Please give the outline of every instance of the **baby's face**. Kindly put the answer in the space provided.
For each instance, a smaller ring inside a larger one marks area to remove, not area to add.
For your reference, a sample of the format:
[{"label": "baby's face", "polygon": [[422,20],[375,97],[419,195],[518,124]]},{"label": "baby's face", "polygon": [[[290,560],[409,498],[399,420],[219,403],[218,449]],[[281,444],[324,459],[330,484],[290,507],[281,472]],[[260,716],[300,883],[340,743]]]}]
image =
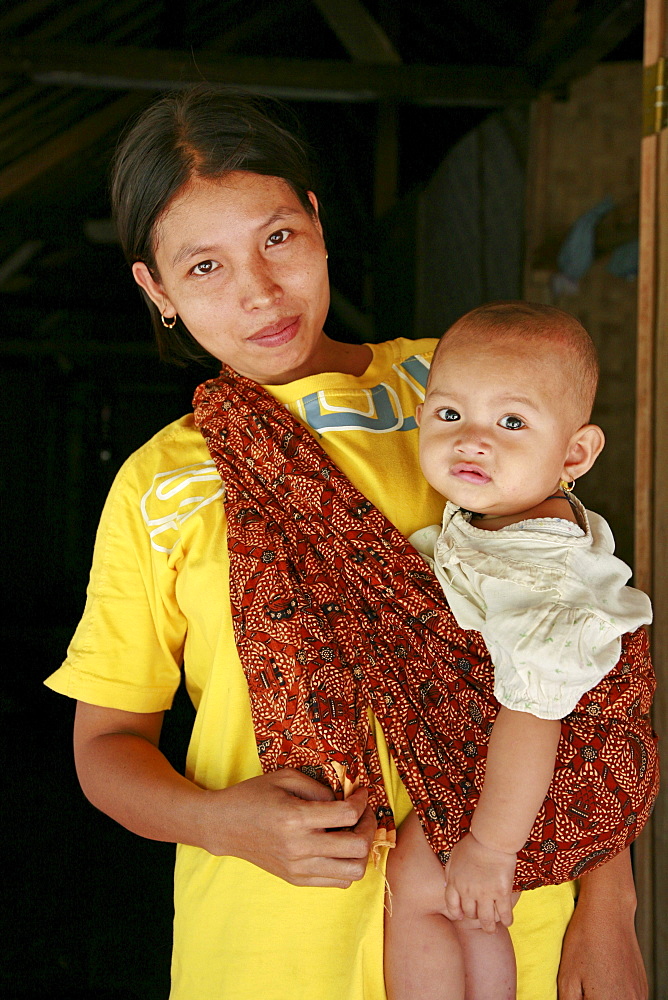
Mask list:
[{"label": "baby's face", "polygon": [[536,350],[523,343],[498,345],[488,342],[460,343],[455,340],[452,345],[443,344],[433,368],[425,401],[420,412],[420,461],[426,479],[441,495],[466,509],[489,514],[516,514],[533,507],[555,492],[563,475],[570,437],[578,427],[558,356],[548,349],[536,357]]}]

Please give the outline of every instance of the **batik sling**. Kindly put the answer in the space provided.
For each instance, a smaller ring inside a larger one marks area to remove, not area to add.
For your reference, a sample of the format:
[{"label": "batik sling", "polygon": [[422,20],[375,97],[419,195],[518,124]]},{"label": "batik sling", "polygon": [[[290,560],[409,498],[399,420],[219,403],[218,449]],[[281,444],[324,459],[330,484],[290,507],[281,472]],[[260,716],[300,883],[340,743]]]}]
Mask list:
[{"label": "batik sling", "polygon": [[[376,845],[394,843],[395,831],[369,717],[374,712],[433,850],[445,865],[452,847],[466,832],[483,783],[488,740],[499,705],[493,697],[493,667],[479,634],[459,629],[436,579],[399,531],[336,468],[313,436],[279,403],[258,385],[224,367],[220,376],[201,385],[195,395],[195,417],[224,484],[230,566],[230,593],[235,639],[247,681],[259,757],[265,772],[291,766],[328,785],[341,797],[359,785],[367,787],[378,825]],[[554,779],[516,866],[516,889],[566,881],[603,863],[631,842],[645,823],[659,784],[655,739],[647,717],[655,685],[644,630],[624,637],[619,665],[587,694],[563,724]],[[527,766],[531,766],[531,746],[526,746]]]}]

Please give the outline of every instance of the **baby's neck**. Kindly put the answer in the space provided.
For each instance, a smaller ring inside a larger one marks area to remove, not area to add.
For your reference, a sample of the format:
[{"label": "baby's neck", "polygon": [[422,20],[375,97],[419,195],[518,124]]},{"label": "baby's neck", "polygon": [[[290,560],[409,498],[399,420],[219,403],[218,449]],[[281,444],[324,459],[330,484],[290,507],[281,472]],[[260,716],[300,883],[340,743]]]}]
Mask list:
[{"label": "baby's neck", "polygon": [[559,490],[531,508],[516,513],[499,515],[474,513],[471,518],[471,522],[475,527],[492,531],[527,520],[542,518],[558,518],[570,521],[582,527],[575,508],[564,491]]}]

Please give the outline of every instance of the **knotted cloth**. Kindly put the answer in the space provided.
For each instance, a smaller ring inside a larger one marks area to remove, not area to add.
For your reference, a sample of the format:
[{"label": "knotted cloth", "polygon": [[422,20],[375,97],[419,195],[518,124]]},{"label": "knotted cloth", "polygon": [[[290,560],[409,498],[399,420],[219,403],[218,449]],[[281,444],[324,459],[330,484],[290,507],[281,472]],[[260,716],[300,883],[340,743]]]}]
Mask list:
[{"label": "knotted cloth", "polygon": [[[378,825],[376,845],[395,843],[394,820],[384,786],[369,713],[374,713],[433,850],[445,865],[452,847],[467,832],[483,781],[488,740],[499,706],[493,696],[493,667],[479,633],[460,630],[430,569],[397,529],[338,470],[315,439],[268,391],[224,366],[219,377],[201,384],[194,395],[195,417],[224,484],[230,566],[230,594],[235,640],[247,679],[259,757],[265,773],[289,766],[330,785],[338,797],[361,785],[367,787]],[[567,881],[599,865],[623,849],[642,830],[658,787],[656,740],[647,717],[655,684],[644,630],[624,637],[620,662],[563,722],[554,779],[524,849],[517,855],[516,890]],[[527,768],[531,766],[531,749],[526,747]]]}]

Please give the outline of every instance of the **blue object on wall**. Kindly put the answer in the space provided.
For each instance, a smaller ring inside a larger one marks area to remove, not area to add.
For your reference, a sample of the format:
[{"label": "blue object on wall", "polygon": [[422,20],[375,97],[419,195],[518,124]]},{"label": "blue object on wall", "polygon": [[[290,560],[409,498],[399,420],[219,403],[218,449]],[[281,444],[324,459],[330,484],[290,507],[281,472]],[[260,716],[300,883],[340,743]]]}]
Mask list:
[{"label": "blue object on wall", "polygon": [[613,250],[606,266],[606,270],[613,275],[631,280],[637,276],[639,265],[639,241],[635,239],[620,245]]},{"label": "blue object on wall", "polygon": [[614,206],[613,200],[608,196],[578,218],[571,228],[560,249],[557,259],[558,270],[568,278],[574,281],[579,281],[591,266],[594,259],[595,233],[598,223]]}]

